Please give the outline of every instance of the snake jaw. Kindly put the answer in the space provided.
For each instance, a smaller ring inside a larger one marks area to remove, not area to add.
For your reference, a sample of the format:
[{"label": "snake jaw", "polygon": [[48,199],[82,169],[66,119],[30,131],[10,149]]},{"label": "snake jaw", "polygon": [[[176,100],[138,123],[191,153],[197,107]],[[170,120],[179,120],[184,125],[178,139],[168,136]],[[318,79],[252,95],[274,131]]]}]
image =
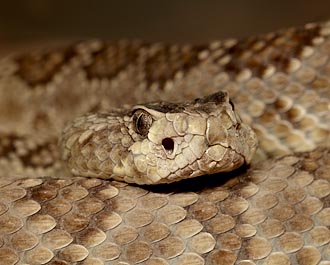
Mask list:
[{"label": "snake jaw", "polygon": [[109,114],[94,114],[79,118],[63,132],[62,143],[62,156],[73,174],[85,176],[94,176],[102,178],[112,178],[138,184],[149,184],[168,183],[205,174],[209,174],[234,170],[243,164],[249,163],[256,148],[256,136],[250,127],[241,122],[225,92],[219,92],[209,96],[180,104],[163,102],[138,105],[129,110],[116,110]]}]

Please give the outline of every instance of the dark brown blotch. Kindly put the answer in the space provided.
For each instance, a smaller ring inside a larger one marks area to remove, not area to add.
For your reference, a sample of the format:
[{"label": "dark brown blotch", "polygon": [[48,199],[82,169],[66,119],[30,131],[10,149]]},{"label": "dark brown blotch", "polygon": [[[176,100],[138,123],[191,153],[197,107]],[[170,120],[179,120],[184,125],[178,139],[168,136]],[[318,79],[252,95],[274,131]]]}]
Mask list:
[{"label": "dark brown blotch", "polygon": [[98,50],[91,54],[93,59],[89,65],[84,68],[86,72],[88,79],[100,79],[104,78],[111,79],[115,77],[129,65],[132,64],[136,64],[142,47],[148,45],[137,41],[135,42],[123,42],[114,42],[104,43],[102,47]]},{"label": "dark brown blotch", "polygon": [[20,77],[32,88],[40,84],[45,84],[51,81],[53,77],[61,68],[65,64],[73,57],[75,56],[74,48],[70,47],[69,48],[50,51],[45,52],[41,53],[33,53],[24,55],[17,57],[15,61],[16,61],[18,65],[18,69],[15,74]]},{"label": "dark brown blotch", "polygon": [[148,86],[148,87],[154,83],[158,83],[159,88],[163,88],[167,80],[173,80],[176,73],[180,71],[186,73],[200,62],[198,56],[200,52],[207,48],[207,45],[185,46],[177,46],[165,45],[159,47],[156,52],[155,52],[146,58],[144,67],[145,69],[145,76]]},{"label": "dark brown blotch", "polygon": [[[300,28],[284,31],[280,31],[270,37],[264,36],[260,36],[241,40],[231,47],[226,50],[223,56],[230,55],[231,59],[224,67],[224,70],[231,74],[236,75],[244,69],[250,69],[254,76],[261,77],[269,64],[275,66],[278,71],[287,72],[288,65],[290,61],[289,58],[299,58],[304,47],[313,45],[312,41],[315,37],[319,36],[320,28],[316,26],[309,28]],[[257,50],[253,47],[257,42],[263,42],[266,44]],[[246,57],[242,56],[247,54],[247,50],[250,54]]]}]

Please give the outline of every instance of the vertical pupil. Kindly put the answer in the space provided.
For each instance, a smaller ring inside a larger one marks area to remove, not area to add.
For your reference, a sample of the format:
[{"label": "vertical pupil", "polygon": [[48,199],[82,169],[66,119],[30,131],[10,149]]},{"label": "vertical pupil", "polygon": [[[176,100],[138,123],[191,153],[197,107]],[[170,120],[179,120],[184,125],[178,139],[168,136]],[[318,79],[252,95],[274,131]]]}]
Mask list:
[{"label": "vertical pupil", "polygon": [[144,127],[145,123],[145,119],[143,114],[141,114],[138,119],[137,126],[139,129],[140,130],[142,131]]},{"label": "vertical pupil", "polygon": [[229,102],[232,107],[232,108],[234,112],[235,108],[233,103],[230,99]]}]

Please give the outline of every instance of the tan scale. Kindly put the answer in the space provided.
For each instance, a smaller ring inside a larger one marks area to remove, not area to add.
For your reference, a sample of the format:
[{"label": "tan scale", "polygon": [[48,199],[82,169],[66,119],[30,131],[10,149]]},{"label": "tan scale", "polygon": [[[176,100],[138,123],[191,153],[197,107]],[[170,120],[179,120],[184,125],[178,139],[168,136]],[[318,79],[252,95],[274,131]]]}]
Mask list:
[{"label": "tan scale", "polygon": [[[7,229],[2,224],[2,234],[10,235],[11,241],[6,241],[2,247],[6,249],[16,240],[26,237],[26,245],[21,245],[27,255],[20,252],[12,256],[28,262],[32,257],[41,260],[47,260],[53,255],[66,262],[74,262],[84,258],[88,252],[88,259],[96,259],[103,262],[125,260],[129,263],[156,258],[165,259],[170,265],[186,259],[193,259],[199,262],[205,259],[216,263],[225,256],[218,251],[224,251],[236,261],[273,262],[279,260],[312,264],[316,260],[320,260],[330,241],[329,219],[330,209],[318,207],[313,210],[306,205],[317,204],[318,199],[324,202],[328,195],[321,193],[320,198],[315,197],[311,191],[329,182],[327,175],[319,176],[321,169],[328,166],[330,154],[325,150],[318,150],[300,157],[286,157],[274,161],[270,170],[268,165],[249,170],[235,181],[227,177],[226,181],[218,179],[224,186],[209,186],[200,179],[198,185],[205,187],[194,192],[189,192],[184,200],[178,197],[180,193],[158,194],[161,203],[147,211],[141,202],[152,195],[152,191],[140,189],[136,191],[128,186],[105,180],[99,180],[95,183],[87,183],[85,178],[76,178],[69,186],[55,185],[63,180],[46,179],[37,179],[42,182],[29,183],[24,197],[15,199],[12,205],[18,205],[26,201],[25,196],[32,197],[34,188],[53,184],[59,196],[65,188],[67,194],[77,189],[84,193],[79,200],[72,200],[72,214],[68,213],[53,218],[37,213],[31,216],[20,217],[17,212],[11,220],[19,220],[16,215],[28,224],[22,231],[20,223],[6,222],[12,224]],[[106,216],[104,210],[84,212],[78,206],[96,198],[95,190],[105,185],[108,190],[111,185],[120,193],[104,201],[105,209],[112,206],[117,196],[131,194],[137,196],[135,207],[126,209],[122,219],[118,217],[123,213],[120,209],[111,211]],[[2,188],[15,190],[25,185],[24,180],[16,180],[11,184]],[[285,187],[279,182],[276,188],[267,189],[270,183],[279,179],[288,183]],[[301,213],[285,215],[285,204]],[[193,187],[196,181],[193,179],[183,182],[181,188]],[[244,206],[239,212],[228,208],[232,203]],[[93,219],[101,221],[93,227],[84,226]],[[133,222],[128,220],[137,215],[146,217]],[[33,229],[41,219],[44,229]],[[54,227],[55,221],[62,224],[60,229]],[[313,166],[310,161],[311,157],[319,159],[313,161],[317,166]],[[288,190],[291,186],[290,194],[299,193],[288,198]],[[104,226],[105,222],[110,224],[117,220],[114,225]],[[281,205],[280,210],[276,215],[276,207]],[[282,168],[283,175],[275,173]],[[246,190],[241,194],[237,193],[238,189]],[[5,221],[6,212],[0,217]],[[310,163],[307,170],[301,168]],[[307,185],[300,180],[307,179]],[[267,190],[266,198],[262,190]],[[42,248],[33,246],[42,244]],[[85,189],[89,193],[85,197]],[[211,196],[213,192],[219,196]],[[57,200],[57,196],[49,200]],[[216,212],[214,207],[220,207]],[[176,184],[175,190],[180,189]],[[164,219],[164,214],[169,217]],[[303,189],[297,188],[302,185]],[[228,196],[223,195],[228,192]]]}]

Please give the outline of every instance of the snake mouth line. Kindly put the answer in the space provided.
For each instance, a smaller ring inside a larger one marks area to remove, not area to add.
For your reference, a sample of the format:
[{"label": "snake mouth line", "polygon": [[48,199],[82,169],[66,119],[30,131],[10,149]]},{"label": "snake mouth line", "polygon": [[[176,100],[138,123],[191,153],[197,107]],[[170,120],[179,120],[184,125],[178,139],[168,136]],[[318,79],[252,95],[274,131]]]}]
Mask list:
[{"label": "snake mouth line", "polygon": [[[238,168],[242,166],[247,163],[243,155],[236,150],[229,146],[225,146],[217,144],[227,149],[225,154],[221,160],[217,161],[212,159],[205,153],[199,158],[190,163],[185,167],[180,169],[175,172],[171,172],[165,179],[170,180],[173,182],[185,179],[195,178],[204,175],[210,175],[220,173],[228,172]],[[235,168],[231,165],[232,159],[228,159],[228,163],[221,164],[225,158],[229,153],[233,153],[231,155],[233,158],[234,156],[236,161],[243,161],[240,163],[235,163],[240,165],[235,167]],[[205,163],[204,159],[209,159],[206,164],[211,165],[205,169],[201,168],[201,163]]]}]

